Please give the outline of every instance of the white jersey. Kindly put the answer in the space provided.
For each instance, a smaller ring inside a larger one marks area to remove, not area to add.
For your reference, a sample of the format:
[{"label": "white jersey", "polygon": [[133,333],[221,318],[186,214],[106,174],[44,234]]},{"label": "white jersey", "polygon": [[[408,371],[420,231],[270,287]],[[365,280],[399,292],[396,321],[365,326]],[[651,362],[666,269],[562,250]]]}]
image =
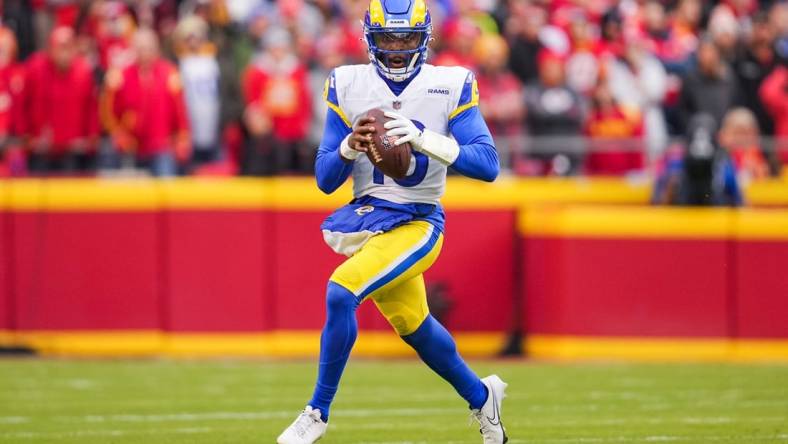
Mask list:
[{"label": "white jersey", "polygon": [[[372,64],[343,66],[336,68],[328,80],[325,93],[329,106],[337,112],[350,127],[370,109],[379,108],[385,111],[393,111],[422,124],[426,128],[443,135],[450,136],[448,129],[450,119],[470,107],[478,104],[478,91],[471,71],[461,67],[441,67],[425,64],[398,97],[393,93]],[[444,193],[446,180],[447,165],[416,152],[412,159],[407,179],[396,180],[385,176],[373,166],[366,156],[359,156],[353,165],[354,197],[369,195],[397,203],[422,203],[437,204]]]}]

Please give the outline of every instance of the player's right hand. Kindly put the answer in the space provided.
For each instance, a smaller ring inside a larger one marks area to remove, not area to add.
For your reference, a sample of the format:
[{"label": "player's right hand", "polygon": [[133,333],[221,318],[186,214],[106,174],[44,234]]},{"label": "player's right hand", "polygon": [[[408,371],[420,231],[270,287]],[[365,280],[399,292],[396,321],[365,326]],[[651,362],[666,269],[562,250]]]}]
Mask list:
[{"label": "player's right hand", "polygon": [[372,143],[372,135],[375,131],[375,127],[370,124],[375,122],[375,118],[364,116],[358,120],[348,141],[350,148],[362,152],[366,152],[370,143]]},{"label": "player's right hand", "polygon": [[361,153],[366,152],[370,143],[372,143],[372,136],[375,131],[375,127],[371,124],[375,122],[375,118],[363,116],[354,125],[352,133],[348,136],[340,147],[341,156],[349,161],[355,160]]}]

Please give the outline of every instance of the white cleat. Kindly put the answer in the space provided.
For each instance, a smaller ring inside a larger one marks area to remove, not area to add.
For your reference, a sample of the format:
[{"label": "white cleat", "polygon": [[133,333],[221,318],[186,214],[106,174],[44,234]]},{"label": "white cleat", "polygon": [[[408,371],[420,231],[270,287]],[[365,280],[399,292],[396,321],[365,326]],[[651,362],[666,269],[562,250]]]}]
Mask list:
[{"label": "white cleat", "polygon": [[497,375],[491,375],[480,380],[488,389],[488,397],[481,409],[472,409],[471,414],[479,423],[484,444],[505,444],[508,440],[505,430],[501,420],[501,405],[502,401],[505,396],[505,390],[508,384],[504,383]]},{"label": "white cleat", "polygon": [[289,427],[285,429],[277,439],[277,444],[311,444],[317,441],[325,435],[327,427],[327,423],[322,421],[320,411],[307,405],[304,410]]}]

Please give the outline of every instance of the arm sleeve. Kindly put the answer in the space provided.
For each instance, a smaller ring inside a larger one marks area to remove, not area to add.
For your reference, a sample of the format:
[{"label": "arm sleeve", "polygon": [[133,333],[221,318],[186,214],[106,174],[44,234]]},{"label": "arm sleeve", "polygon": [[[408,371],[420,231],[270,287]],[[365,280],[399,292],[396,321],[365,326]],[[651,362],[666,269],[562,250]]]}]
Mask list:
[{"label": "arm sleeve", "polygon": [[343,160],[339,151],[340,145],[344,138],[351,133],[351,125],[347,118],[338,106],[334,81],[334,73],[332,72],[324,88],[324,98],[328,105],[326,123],[318,151],[315,166],[315,173],[318,186],[324,193],[330,194],[342,185],[352,172],[353,164]]},{"label": "arm sleeve", "polygon": [[468,177],[489,182],[494,181],[499,172],[499,161],[493,139],[479,109],[478,87],[472,73],[467,78],[456,110],[449,117],[449,130],[459,145],[460,150],[459,155],[451,166],[456,171]]}]

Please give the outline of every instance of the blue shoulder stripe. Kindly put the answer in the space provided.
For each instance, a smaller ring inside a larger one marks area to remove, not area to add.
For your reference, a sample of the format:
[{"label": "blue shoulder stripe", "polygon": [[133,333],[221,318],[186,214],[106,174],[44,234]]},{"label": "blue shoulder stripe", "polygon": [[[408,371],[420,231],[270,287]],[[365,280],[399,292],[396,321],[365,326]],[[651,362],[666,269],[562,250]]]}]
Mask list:
[{"label": "blue shoulder stripe", "polygon": [[466,78],[463,86],[458,104],[458,107],[467,104],[472,100],[473,96],[473,84],[475,80],[474,74],[470,71],[466,77]]}]

